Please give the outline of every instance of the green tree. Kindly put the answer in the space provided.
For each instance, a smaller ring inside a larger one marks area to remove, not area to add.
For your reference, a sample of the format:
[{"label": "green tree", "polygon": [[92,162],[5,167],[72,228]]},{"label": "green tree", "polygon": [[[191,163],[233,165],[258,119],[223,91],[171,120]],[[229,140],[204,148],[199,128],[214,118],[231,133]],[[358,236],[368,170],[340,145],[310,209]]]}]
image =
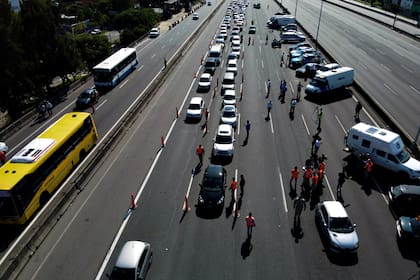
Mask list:
[{"label": "green tree", "polygon": [[106,37],[102,35],[97,36],[93,36],[89,34],[81,34],[76,37],[76,44],[81,54],[81,58],[88,68],[88,69],[92,69],[96,64],[103,60],[111,54],[111,46]]},{"label": "green tree", "polygon": [[83,64],[80,51],[77,47],[76,42],[71,34],[67,33],[67,34],[58,36],[58,49],[57,56],[55,60],[56,62],[54,72],[57,75],[61,77],[65,84],[67,84],[67,74],[71,74],[80,70],[83,66]]},{"label": "green tree", "polygon": [[146,8],[148,9],[130,9],[122,12],[115,16],[114,20],[114,24],[115,28],[120,30],[125,29],[132,29],[140,27],[144,27],[147,30],[151,28],[156,25],[156,23],[160,20],[159,15],[155,13],[152,9]]}]

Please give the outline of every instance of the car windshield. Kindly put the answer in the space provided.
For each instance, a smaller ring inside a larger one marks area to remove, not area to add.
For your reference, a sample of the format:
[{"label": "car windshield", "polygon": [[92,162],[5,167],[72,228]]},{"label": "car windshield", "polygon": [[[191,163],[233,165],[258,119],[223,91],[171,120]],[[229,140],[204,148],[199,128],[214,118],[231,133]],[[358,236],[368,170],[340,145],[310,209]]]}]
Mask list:
[{"label": "car windshield", "polygon": [[329,227],[331,231],[339,233],[349,233],[353,231],[354,230],[350,220],[347,218],[331,218],[330,221],[330,227]]},{"label": "car windshield", "polygon": [[397,153],[397,158],[398,158],[400,162],[404,163],[408,161],[410,158],[410,156],[406,150],[402,150],[398,155]]},{"label": "car windshield", "polygon": [[221,144],[231,144],[232,142],[232,138],[230,136],[218,135],[216,138],[216,143]]},{"label": "car windshield", "polygon": [[122,268],[114,267],[114,268],[111,275],[111,279],[135,279],[135,269]]},{"label": "car windshield", "polygon": [[200,82],[207,82],[210,80],[206,77],[201,77],[200,80]]},{"label": "car windshield", "polygon": [[220,179],[216,177],[204,176],[203,179],[202,187],[207,190],[212,190],[216,191],[221,189],[222,188],[221,184],[221,180]]},{"label": "car windshield", "polygon": [[235,112],[231,111],[224,111],[223,113],[223,117],[231,118],[235,117]]},{"label": "car windshield", "polygon": [[233,95],[225,95],[224,98],[226,100],[234,100],[235,98],[235,96]]},{"label": "car windshield", "polygon": [[200,105],[198,104],[190,104],[188,109],[197,110],[201,109],[200,108]]},{"label": "car windshield", "polygon": [[230,85],[235,83],[234,80],[228,79],[224,79],[223,82],[223,84]]},{"label": "car windshield", "polygon": [[216,64],[215,61],[207,61],[205,65],[207,67],[215,67]]}]

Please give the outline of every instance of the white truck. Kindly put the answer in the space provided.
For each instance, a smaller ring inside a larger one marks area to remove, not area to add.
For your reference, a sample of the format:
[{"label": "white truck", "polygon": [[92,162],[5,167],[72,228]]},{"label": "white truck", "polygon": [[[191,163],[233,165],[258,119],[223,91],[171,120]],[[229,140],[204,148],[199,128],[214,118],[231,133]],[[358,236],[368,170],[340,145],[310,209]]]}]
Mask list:
[{"label": "white truck", "polygon": [[353,84],[354,74],[354,69],[349,67],[340,67],[342,68],[333,69],[328,71],[322,72],[317,72],[315,76],[309,84],[305,87],[305,93],[309,95],[314,94],[329,92],[335,90],[344,88]]},{"label": "white truck", "polygon": [[294,16],[290,15],[273,15],[267,22],[267,26],[272,29],[280,29],[285,26],[289,24],[296,24],[296,19]]},{"label": "white truck", "polygon": [[346,142],[347,148],[354,156],[369,154],[374,164],[380,166],[396,173],[406,179],[420,179],[420,162],[411,156],[406,150],[400,135],[391,131],[377,127],[362,122],[355,125],[348,130],[348,134]]}]

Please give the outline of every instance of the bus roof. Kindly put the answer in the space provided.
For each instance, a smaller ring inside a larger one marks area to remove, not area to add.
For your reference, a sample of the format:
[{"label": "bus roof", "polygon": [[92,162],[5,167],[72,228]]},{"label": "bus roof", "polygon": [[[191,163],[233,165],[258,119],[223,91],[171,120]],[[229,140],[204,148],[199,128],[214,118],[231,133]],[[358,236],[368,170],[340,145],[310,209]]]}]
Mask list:
[{"label": "bus roof", "polygon": [[0,190],[9,190],[23,178],[27,174],[34,172],[46,159],[45,155],[51,154],[60,147],[62,143],[66,141],[73,133],[82,126],[85,120],[90,114],[82,112],[72,112],[64,115],[47,129],[25,146],[0,168]]},{"label": "bus roof", "polygon": [[93,66],[93,70],[102,69],[106,70],[110,70],[123,60],[132,54],[136,52],[136,48],[122,48],[116,52],[94,67]]}]

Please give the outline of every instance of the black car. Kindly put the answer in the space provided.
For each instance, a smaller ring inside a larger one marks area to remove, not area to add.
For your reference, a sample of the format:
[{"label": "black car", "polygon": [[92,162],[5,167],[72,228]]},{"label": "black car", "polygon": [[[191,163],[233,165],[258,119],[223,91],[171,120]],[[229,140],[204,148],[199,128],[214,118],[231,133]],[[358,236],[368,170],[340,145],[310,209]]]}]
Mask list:
[{"label": "black car", "polygon": [[213,75],[215,71],[219,64],[218,60],[215,58],[210,57],[208,58],[207,58],[205,63],[204,66],[204,72],[207,73],[211,73],[209,74]]},{"label": "black car", "polygon": [[98,100],[98,93],[96,89],[94,89],[90,88],[92,89],[87,89],[82,92],[79,96],[76,101],[76,107],[77,109],[81,109],[89,107],[96,103]]},{"label": "black car", "polygon": [[389,193],[390,205],[398,216],[415,216],[420,214],[420,185],[407,185],[403,184],[397,186],[391,187]]},{"label": "black car", "polygon": [[261,4],[259,3],[254,3],[253,6],[255,9],[260,9],[261,8]]},{"label": "black car", "polygon": [[308,63],[297,69],[296,70],[296,77],[303,78],[307,77],[308,78],[313,78],[315,75],[317,70],[319,70],[321,65],[316,63]]},{"label": "black car", "polygon": [[397,220],[397,236],[400,241],[420,241],[420,215],[416,217],[412,217],[402,216]]},{"label": "black car", "polygon": [[226,180],[226,170],[220,165],[216,165],[210,164],[206,169],[203,178],[202,182],[200,186],[200,191],[198,201],[198,206],[203,208],[214,209],[222,209],[224,205],[225,196]]}]

